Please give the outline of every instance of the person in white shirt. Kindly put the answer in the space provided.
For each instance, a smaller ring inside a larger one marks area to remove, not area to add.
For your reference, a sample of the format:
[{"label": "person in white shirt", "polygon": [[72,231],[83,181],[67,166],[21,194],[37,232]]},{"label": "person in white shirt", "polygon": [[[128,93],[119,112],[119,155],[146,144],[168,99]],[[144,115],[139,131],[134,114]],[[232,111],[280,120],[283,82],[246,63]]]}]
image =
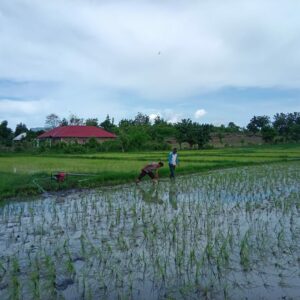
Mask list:
[{"label": "person in white shirt", "polygon": [[174,148],[172,152],[170,152],[168,156],[168,160],[170,172],[170,179],[175,178],[175,169],[178,164],[178,159],[177,148]]}]

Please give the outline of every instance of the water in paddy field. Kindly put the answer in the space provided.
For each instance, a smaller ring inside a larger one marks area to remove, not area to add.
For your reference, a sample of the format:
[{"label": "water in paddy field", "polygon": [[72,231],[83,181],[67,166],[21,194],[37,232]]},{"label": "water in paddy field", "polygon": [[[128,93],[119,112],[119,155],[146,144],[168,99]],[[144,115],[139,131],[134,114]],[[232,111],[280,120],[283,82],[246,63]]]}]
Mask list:
[{"label": "water in paddy field", "polygon": [[127,185],[97,190],[48,195],[32,201],[12,201],[0,206],[0,299],[185,299],[300,299],[300,162],[295,162],[226,170],[177,178],[175,182],[164,180],[154,187],[148,180],[137,186]]}]

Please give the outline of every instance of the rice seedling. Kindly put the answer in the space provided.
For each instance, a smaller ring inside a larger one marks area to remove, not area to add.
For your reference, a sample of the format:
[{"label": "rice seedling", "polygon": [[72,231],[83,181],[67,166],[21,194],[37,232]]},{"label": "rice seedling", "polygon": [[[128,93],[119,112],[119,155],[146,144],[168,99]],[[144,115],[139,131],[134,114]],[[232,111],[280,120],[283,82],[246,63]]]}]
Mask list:
[{"label": "rice seedling", "polygon": [[13,257],[11,263],[10,286],[9,284],[10,294],[10,298],[13,299],[19,299],[20,297],[20,290],[21,290],[19,277],[20,271],[20,267],[18,259],[19,258]]},{"label": "rice seedling", "polygon": [[33,269],[31,271],[29,275],[31,289],[31,293],[32,299],[40,299],[40,268],[38,258],[36,257],[33,265]]},{"label": "rice seedling", "polygon": [[247,231],[243,238],[241,242],[240,251],[240,262],[242,266],[244,271],[248,271],[250,267],[250,254],[249,237],[249,231]]}]

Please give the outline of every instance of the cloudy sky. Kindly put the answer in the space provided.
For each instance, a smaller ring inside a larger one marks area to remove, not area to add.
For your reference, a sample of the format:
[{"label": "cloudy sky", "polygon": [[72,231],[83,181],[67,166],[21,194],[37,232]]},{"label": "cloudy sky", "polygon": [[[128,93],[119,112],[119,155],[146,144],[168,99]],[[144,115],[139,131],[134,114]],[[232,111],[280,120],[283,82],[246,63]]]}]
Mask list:
[{"label": "cloudy sky", "polygon": [[134,117],[138,111],[153,116],[158,114],[172,122],[187,118],[207,123],[221,124],[233,121],[242,126],[246,125],[252,116],[266,114],[271,116],[277,112],[287,112],[300,111],[300,2],[292,0],[227,0],[183,0],[106,0],[0,0],[0,121],[8,120],[10,128],[23,121],[28,127],[44,126],[46,114],[55,113],[62,117],[67,117],[72,113],[84,118],[95,117],[102,121],[108,113],[117,120]]}]

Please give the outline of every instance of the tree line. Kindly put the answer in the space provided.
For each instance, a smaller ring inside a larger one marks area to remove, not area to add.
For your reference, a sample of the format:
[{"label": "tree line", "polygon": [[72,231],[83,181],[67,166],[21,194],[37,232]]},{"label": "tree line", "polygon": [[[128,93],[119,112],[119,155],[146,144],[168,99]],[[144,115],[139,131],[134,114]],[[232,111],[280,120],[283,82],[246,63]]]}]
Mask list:
[{"label": "tree line", "polygon": [[293,113],[278,113],[274,115],[273,120],[271,120],[269,116],[255,116],[252,118],[247,126],[248,131],[254,134],[261,133],[262,136],[265,142],[271,142],[275,141],[282,142],[291,142],[300,140],[300,112],[295,112]]},{"label": "tree line", "polygon": [[[230,121],[227,125],[216,126],[211,124],[201,124],[190,119],[183,119],[176,123],[170,123],[158,116],[152,121],[147,114],[138,113],[133,119],[123,119],[116,125],[114,119],[107,115],[105,119],[100,121],[96,118],[89,118],[85,120],[75,115],[70,115],[68,119],[64,118],[60,119],[59,116],[53,113],[47,116],[45,122],[45,127],[49,129],[60,126],[75,125],[97,126],[116,134],[118,138],[116,140],[106,142],[100,145],[96,141],[90,140],[86,146],[101,151],[119,150],[123,151],[136,150],[163,150],[171,148],[168,141],[172,140],[180,145],[187,143],[192,148],[202,149],[208,146],[213,136],[217,136],[221,140],[227,134],[259,135],[266,143],[291,142],[296,142],[300,141],[300,112],[292,113],[277,113],[271,118],[268,116],[253,116],[246,127],[241,127]],[[14,147],[13,138],[26,131],[27,135],[23,143],[29,143],[44,131],[30,131],[24,123],[18,123],[14,131],[8,126],[8,122],[5,120],[0,123],[0,145],[8,147]],[[67,147],[67,145],[58,145],[57,147]]]}]

